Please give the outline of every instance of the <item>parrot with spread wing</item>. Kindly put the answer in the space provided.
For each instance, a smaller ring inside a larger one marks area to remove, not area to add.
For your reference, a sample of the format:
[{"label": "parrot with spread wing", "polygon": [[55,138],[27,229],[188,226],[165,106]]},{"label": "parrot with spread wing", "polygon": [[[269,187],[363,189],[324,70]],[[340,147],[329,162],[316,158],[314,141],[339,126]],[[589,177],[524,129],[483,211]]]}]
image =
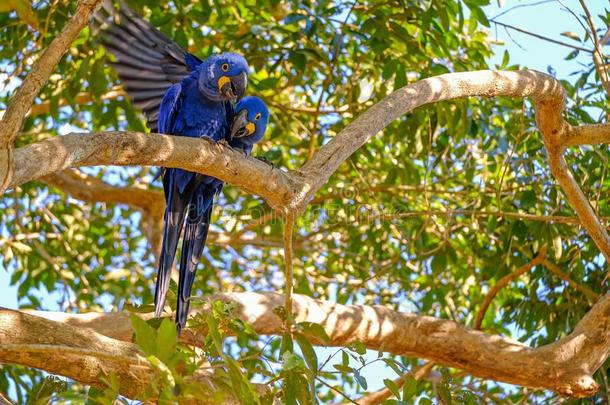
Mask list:
[{"label": "parrot with spread wing", "polygon": [[[223,141],[249,155],[254,144],[264,137],[269,111],[260,99],[253,97],[242,98],[247,88],[248,64],[242,56],[232,53],[214,54],[203,60],[187,52],[124,4],[115,10],[110,0],[105,0],[101,9],[96,12],[92,24],[99,32],[105,47],[117,60],[112,64],[135,106],[143,111],[151,132],[193,137],[207,137],[218,142]],[[185,327],[188,314],[189,300],[196,269],[206,240],[215,196],[221,192],[223,182],[216,178],[179,169],[169,168],[163,172],[163,185],[166,201],[165,225],[155,291],[155,316],[162,316],[169,284],[172,267],[181,233],[184,227],[184,233],[180,267],[178,300],[176,323],[179,332]]]}]

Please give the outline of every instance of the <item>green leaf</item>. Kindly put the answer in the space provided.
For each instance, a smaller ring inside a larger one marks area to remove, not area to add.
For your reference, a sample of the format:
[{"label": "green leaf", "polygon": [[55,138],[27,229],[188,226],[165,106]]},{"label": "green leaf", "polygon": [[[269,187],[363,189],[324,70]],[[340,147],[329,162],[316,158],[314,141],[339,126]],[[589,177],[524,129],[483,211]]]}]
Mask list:
[{"label": "green leaf", "polygon": [[159,373],[162,378],[163,384],[167,386],[172,389],[176,383],[172,373],[168,366],[157,357],[153,355],[148,355],[147,359],[150,363]]},{"label": "green leaf", "polygon": [[570,60],[574,59],[578,56],[580,51],[579,50],[575,50],[571,52],[565,57],[565,60]]},{"label": "green leaf", "polygon": [[145,321],[140,318],[136,315],[130,314],[131,323],[135,334],[135,342],[146,355],[158,355],[158,348],[156,342],[156,333],[154,329]]},{"label": "green leaf", "polygon": [[300,348],[309,367],[313,372],[317,372],[318,368],[318,361],[317,356],[313,347],[309,341],[301,334],[297,332],[295,333],[295,337]]},{"label": "green leaf", "polygon": [[485,13],[480,7],[476,6],[471,6],[470,9],[471,12],[480,23],[489,28],[490,24]]},{"label": "green leaf", "polygon": [[320,324],[312,322],[302,322],[297,324],[297,327],[302,333],[314,338],[320,342],[326,345],[330,344],[331,339],[330,338],[323,327]]},{"label": "green leaf", "polygon": [[36,15],[32,9],[31,5],[29,0],[3,0],[3,2],[0,2],[0,12],[6,12],[14,10],[22,21],[31,26],[34,30],[39,30],[39,23]]},{"label": "green leaf", "polygon": [[349,365],[349,357],[346,351],[342,351],[342,364],[344,367],[348,367]]},{"label": "green leaf", "polygon": [[438,385],[438,392],[441,397],[442,398],[445,405],[451,405],[452,403],[452,396],[449,387],[444,383]]},{"label": "green leaf", "polygon": [[574,32],[570,31],[565,31],[560,34],[560,35],[574,40],[580,42],[581,42],[579,35]]},{"label": "green leaf", "polygon": [[289,351],[285,351],[282,356],[282,370],[301,370],[305,369],[305,365],[302,358],[294,353]]},{"label": "green leaf", "polygon": [[207,315],[206,319],[208,327],[208,334],[212,339],[213,344],[215,349],[219,355],[223,355],[222,346],[223,340],[218,330],[218,322],[213,316]]},{"label": "green leaf", "polygon": [[126,311],[136,313],[149,313],[153,312],[155,308],[153,304],[143,305],[135,305],[128,303],[127,303],[123,306],[123,310]]},{"label": "green leaf", "polygon": [[403,375],[404,373],[401,367],[392,359],[384,358],[383,361],[398,375]]},{"label": "green leaf", "polygon": [[501,67],[503,68],[507,67],[510,59],[510,56],[507,50],[505,50],[503,56],[503,58]]},{"label": "green leaf", "polygon": [[292,337],[290,333],[286,332],[282,335],[280,354],[282,354],[286,352],[292,352],[294,347]]},{"label": "green leaf", "polygon": [[394,396],[400,399],[400,392],[396,384],[393,380],[389,379],[384,379],[383,382],[386,387],[391,391]]},{"label": "green leaf", "polygon": [[417,393],[417,389],[418,383],[416,379],[410,376],[404,376],[405,380],[402,388],[403,394],[402,399],[406,401],[409,400],[413,399]]},{"label": "green leaf", "polygon": [[368,389],[368,385],[366,379],[360,374],[358,370],[354,369],[354,377],[357,383],[361,386],[363,390],[367,390]]},{"label": "green leaf", "polygon": [[366,352],[366,347],[363,343],[359,341],[355,341],[355,342],[350,343],[347,347],[351,350],[361,355],[364,355]]},{"label": "green leaf", "polygon": [[157,342],[159,350],[159,356],[162,361],[168,362],[173,355],[176,349],[177,341],[177,334],[176,327],[173,321],[167,318],[164,318],[157,332]]},{"label": "green leaf", "polygon": [[398,64],[398,68],[396,69],[396,73],[394,87],[396,89],[398,89],[407,85],[408,83],[405,68],[403,64]]},{"label": "green leaf", "polygon": [[343,373],[352,373],[353,371],[353,369],[351,367],[339,364],[334,364],[333,367],[337,370]]}]

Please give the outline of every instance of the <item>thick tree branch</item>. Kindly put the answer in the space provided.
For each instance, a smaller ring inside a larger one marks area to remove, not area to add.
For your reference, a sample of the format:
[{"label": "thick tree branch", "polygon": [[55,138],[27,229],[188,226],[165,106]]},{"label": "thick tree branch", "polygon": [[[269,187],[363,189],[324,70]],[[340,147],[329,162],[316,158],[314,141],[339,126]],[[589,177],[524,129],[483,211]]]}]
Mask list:
[{"label": "thick tree branch", "polygon": [[[181,168],[214,176],[266,199],[272,207],[283,212],[304,209],[313,196],[347,158],[395,119],[419,106],[441,101],[473,96],[533,97],[537,122],[544,140],[551,170],[586,229],[608,261],[610,261],[610,237],[570,172],[563,157],[563,151],[570,141],[584,132],[590,134],[600,127],[595,125],[591,130],[572,128],[562,117],[565,101],[565,94],[560,82],[548,75],[533,71],[477,71],[448,74],[425,79],[397,90],[366,111],[346,127],[333,139],[318,150],[310,161],[297,171],[285,172],[271,168],[258,160],[244,157],[238,152],[202,139],[160,135],[148,135],[132,132],[117,133],[101,132],[94,135],[74,134],[53,138],[15,150],[15,173],[11,182],[12,186],[71,167],[90,165],[154,165]],[[0,165],[6,165],[8,157],[0,155]]]},{"label": "thick tree branch", "polygon": [[[154,368],[135,344],[130,343],[131,335],[123,340],[114,339],[87,328],[72,325],[68,322],[61,323],[47,318],[8,309],[0,309],[0,362],[20,364],[40,369],[52,373],[68,377],[76,381],[89,385],[104,387],[104,379],[113,374],[117,376],[120,386],[120,393],[130,398],[137,398],[154,401],[145,392],[158,377]],[[217,391],[209,373],[200,372],[189,378],[191,383],[204,384],[208,391]],[[227,398],[221,404],[239,404],[233,398]],[[209,395],[211,399],[203,404],[218,404],[213,395]],[[263,385],[257,385],[257,390],[262,393],[267,388]],[[203,403],[187,400],[181,403]],[[129,323],[129,317],[120,319]]]},{"label": "thick tree branch", "polygon": [[610,124],[606,123],[596,124],[574,127],[567,133],[563,137],[562,142],[565,147],[585,145],[593,145],[610,143]]},{"label": "thick tree branch", "polygon": [[344,161],[376,134],[396,119],[418,107],[436,102],[474,96],[482,96],[533,97],[537,99],[563,99],[563,91],[559,82],[545,74],[532,71],[477,71],[475,72],[451,73],[421,80],[413,84],[397,90],[370,108],[342,130],[334,139],[319,149],[313,158],[303,166],[302,171],[311,179],[312,189],[316,190],[323,185],[339,166]]},{"label": "thick tree branch", "polygon": [[[207,139],[203,139],[133,132],[100,132],[93,134],[71,134],[47,139],[15,150],[15,173],[9,186],[15,186],[31,180],[58,172],[70,167],[105,165],[149,165],[169,167],[178,167],[192,171],[205,173],[238,186],[250,193],[261,195],[273,206],[280,209],[292,200],[293,194],[301,191],[301,185],[298,176],[291,175],[251,157],[245,158],[243,153]],[[255,176],[260,176],[260,181],[252,181]],[[0,157],[0,164],[4,163]]]},{"label": "thick tree branch", "polygon": [[0,315],[0,361],[6,363],[15,363],[37,368],[53,373],[65,376],[86,384],[100,386],[102,377],[110,372],[120,375],[126,396],[136,397],[144,381],[150,381],[153,376],[151,367],[135,345],[107,337],[89,330],[67,325],[61,325],[56,322],[20,312],[9,310],[1,310]]},{"label": "thick tree branch", "polygon": [[[381,306],[340,305],[295,294],[293,298],[294,322],[306,321],[320,323],[330,337],[332,346],[343,346],[359,340],[372,350],[382,350],[394,354],[425,358],[433,362],[461,369],[474,376],[540,389],[549,389],[564,395],[580,397],[591,395],[598,387],[592,376],[610,354],[610,295],[603,296],[579,323],[571,334],[557,342],[538,348],[533,348],[518,342],[466,328],[452,321],[394,311]],[[30,314],[56,321],[53,337],[74,334],[79,342],[81,334],[92,336],[89,329],[113,339],[129,341],[132,335],[129,313],[93,314],[73,314],[38,311],[29,311]],[[273,293],[227,293],[210,297],[236,302],[237,309],[234,315],[249,323],[259,334],[276,335],[283,333],[285,325],[273,310],[284,305],[284,296]],[[19,328],[23,323],[15,311],[1,310],[0,315],[0,341],[6,344],[42,343],[50,339],[43,335],[29,336]],[[192,343],[202,342],[206,331],[190,330],[183,337]],[[49,360],[38,357],[26,364],[42,369]],[[0,362],[23,361],[10,354],[0,351]],[[91,349],[87,344],[100,345],[95,341],[83,340],[77,347]]]}]

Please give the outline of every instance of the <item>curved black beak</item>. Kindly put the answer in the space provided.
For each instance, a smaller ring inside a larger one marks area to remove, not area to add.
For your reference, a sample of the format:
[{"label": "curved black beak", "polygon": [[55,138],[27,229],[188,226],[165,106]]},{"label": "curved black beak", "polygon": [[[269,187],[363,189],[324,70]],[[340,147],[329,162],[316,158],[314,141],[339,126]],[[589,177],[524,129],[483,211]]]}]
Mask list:
[{"label": "curved black beak", "polygon": [[237,138],[241,138],[250,135],[253,124],[249,123],[247,116],[247,111],[244,109],[239,112],[235,117],[232,124],[230,134],[231,139]]},{"label": "curved black beak", "polygon": [[247,73],[245,71],[237,75],[229,77],[229,80],[225,80],[223,84],[220,89],[221,93],[231,100],[235,100],[239,101],[245,93],[247,86]]}]

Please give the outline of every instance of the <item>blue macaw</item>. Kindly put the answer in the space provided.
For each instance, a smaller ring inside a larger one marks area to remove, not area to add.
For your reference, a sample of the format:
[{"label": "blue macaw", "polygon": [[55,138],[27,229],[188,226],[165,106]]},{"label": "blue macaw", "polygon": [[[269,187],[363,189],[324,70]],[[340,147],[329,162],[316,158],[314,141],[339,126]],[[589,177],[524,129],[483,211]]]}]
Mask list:
[{"label": "blue macaw", "polygon": [[[191,201],[198,208],[195,210],[189,206],[189,215],[186,220],[181,257],[178,290],[178,296],[176,312],[176,321],[180,331],[185,326],[188,314],[191,292],[197,266],[200,260],[207,236],[209,227],[214,195],[219,193],[222,188],[223,184],[220,180],[211,177],[205,176],[213,181],[208,183],[204,181],[200,186],[204,191],[200,194],[201,201]],[[238,102],[235,107],[233,121],[225,139],[231,147],[241,149],[246,155],[250,154],[254,144],[260,141],[265,133],[269,116],[269,112],[263,101],[257,97],[247,96]],[[166,233],[168,227],[166,222]]]},{"label": "blue macaw", "polygon": [[[154,132],[193,137],[208,137],[216,141],[225,141],[249,154],[254,144],[264,136],[269,112],[261,100],[253,97],[242,98],[247,86],[248,64],[242,56],[232,53],[214,54],[203,61],[180,47],[125,5],[116,10],[108,0],[94,16],[94,26],[100,29],[104,45],[117,59],[113,66],[135,105],[145,113],[148,127]],[[223,182],[215,178],[179,169],[166,169],[162,177],[166,201],[165,226],[155,291],[155,315],[162,316],[172,267],[181,231],[185,227],[180,267],[178,303],[176,321],[178,332],[185,326],[188,313],[188,304],[195,273],[208,232],[214,197],[221,191]],[[239,100],[235,111],[232,103]]]}]

